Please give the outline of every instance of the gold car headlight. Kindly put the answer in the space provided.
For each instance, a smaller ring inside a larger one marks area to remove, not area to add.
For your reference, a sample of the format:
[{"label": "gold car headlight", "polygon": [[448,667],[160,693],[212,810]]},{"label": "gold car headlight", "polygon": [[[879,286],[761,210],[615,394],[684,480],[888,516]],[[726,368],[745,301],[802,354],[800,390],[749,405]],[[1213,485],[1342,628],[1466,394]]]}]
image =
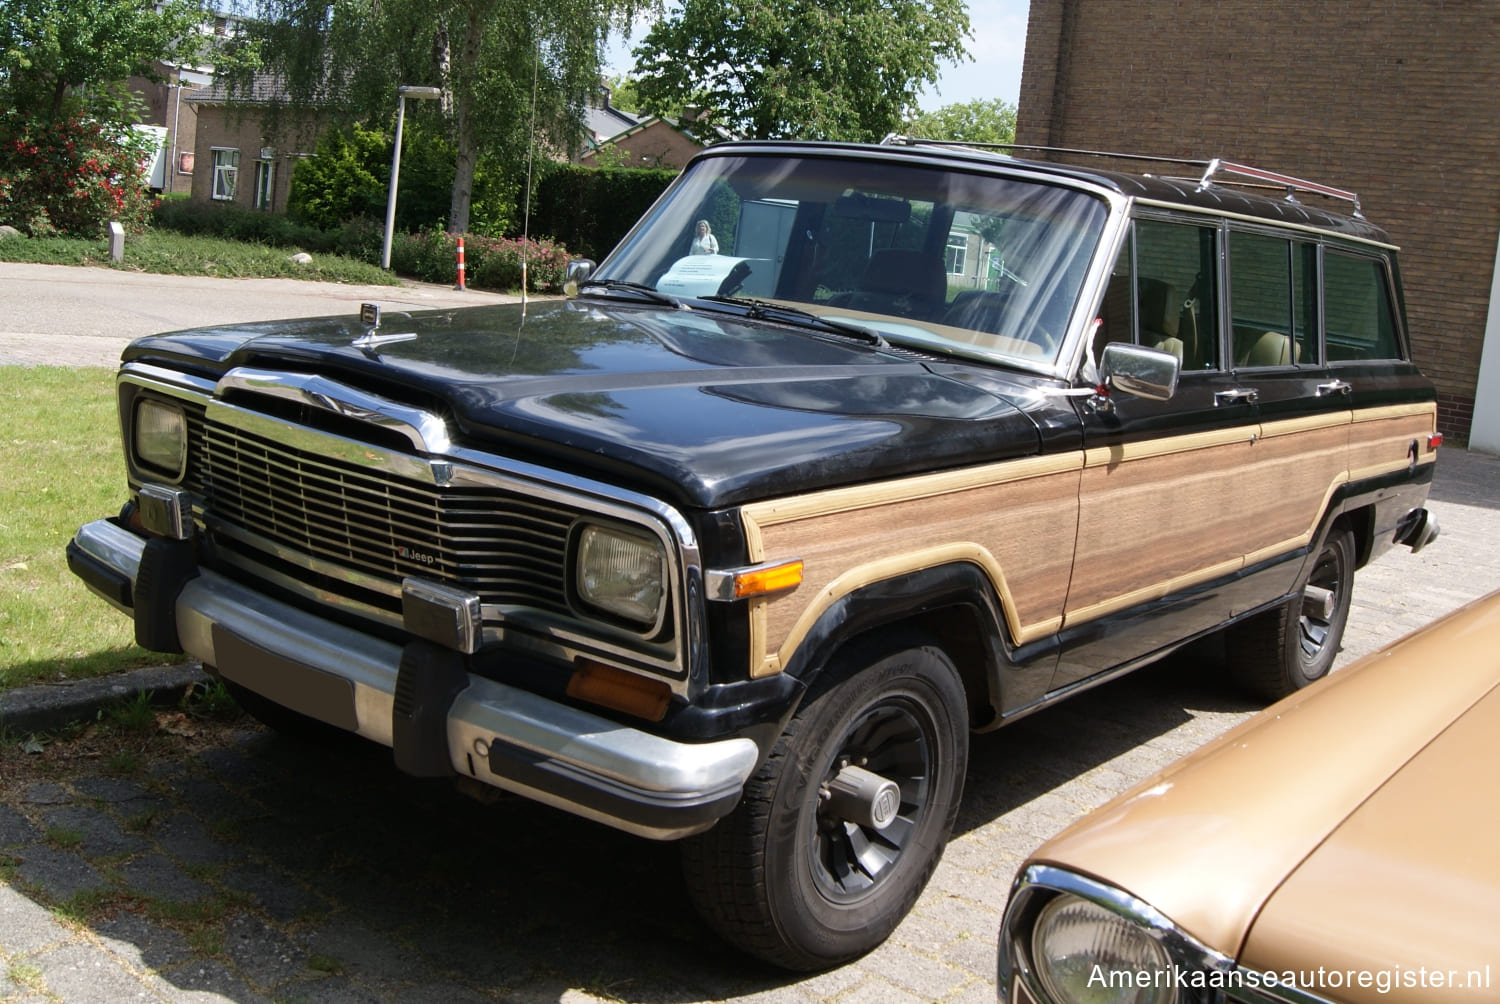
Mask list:
[{"label": "gold car headlight", "polygon": [[178,406],[153,398],[142,398],[136,403],[133,427],[133,455],[138,465],[174,479],[180,478],[184,472],[187,450],[187,425],[184,413]]},{"label": "gold car headlight", "polygon": [[1065,892],[1053,899],[1038,913],[1033,927],[1031,951],[1033,971],[1052,1001],[1062,1004],[1173,1004],[1177,999],[1170,958],[1164,946],[1145,928],[1093,902]]},{"label": "gold car headlight", "polygon": [[575,565],[575,587],[578,598],[585,606],[644,628],[654,627],[662,617],[666,595],[666,557],[661,543],[653,537],[611,526],[586,525],[577,538]]}]

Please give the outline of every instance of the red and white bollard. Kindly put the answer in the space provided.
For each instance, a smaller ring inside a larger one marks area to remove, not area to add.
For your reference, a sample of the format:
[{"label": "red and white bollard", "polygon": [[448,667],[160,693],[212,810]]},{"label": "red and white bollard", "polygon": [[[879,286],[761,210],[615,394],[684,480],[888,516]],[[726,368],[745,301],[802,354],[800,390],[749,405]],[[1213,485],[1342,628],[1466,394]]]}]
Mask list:
[{"label": "red and white bollard", "polygon": [[456,284],[454,288],[459,291],[465,290],[465,257],[464,238],[460,235],[457,239],[456,254]]}]

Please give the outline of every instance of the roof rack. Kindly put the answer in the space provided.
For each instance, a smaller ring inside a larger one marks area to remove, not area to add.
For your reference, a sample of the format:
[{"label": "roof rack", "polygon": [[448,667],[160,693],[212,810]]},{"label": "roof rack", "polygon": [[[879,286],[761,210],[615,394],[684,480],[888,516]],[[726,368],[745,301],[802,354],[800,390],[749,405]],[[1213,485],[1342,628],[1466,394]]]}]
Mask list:
[{"label": "roof rack", "polygon": [[1207,167],[1213,162],[1208,160],[1135,154],[1097,150],[999,142],[988,142],[930,139],[891,133],[881,141],[882,145],[919,145],[956,146],[984,149],[1001,149],[1037,152],[1060,153],[1183,165],[1195,167]]},{"label": "roof rack", "polygon": [[1198,180],[1199,190],[1208,187],[1218,175],[1234,175],[1285,188],[1287,201],[1296,202],[1295,193],[1300,190],[1351,203],[1354,218],[1364,219],[1357,193],[1217,158],[1209,160],[1158,156],[1084,149],[992,142],[973,142],[924,139],[893,133],[881,140],[883,144],[962,146],[985,149],[1000,149],[1093,156],[1147,162],[1176,164],[1206,169]]},{"label": "roof rack", "polygon": [[1215,158],[1211,161],[1199,182],[1200,188],[1208,187],[1217,174],[1232,174],[1285,187],[1287,201],[1296,202],[1295,193],[1300,190],[1351,203],[1354,217],[1363,219],[1358,195],[1354,192],[1300,179],[1293,177]]}]

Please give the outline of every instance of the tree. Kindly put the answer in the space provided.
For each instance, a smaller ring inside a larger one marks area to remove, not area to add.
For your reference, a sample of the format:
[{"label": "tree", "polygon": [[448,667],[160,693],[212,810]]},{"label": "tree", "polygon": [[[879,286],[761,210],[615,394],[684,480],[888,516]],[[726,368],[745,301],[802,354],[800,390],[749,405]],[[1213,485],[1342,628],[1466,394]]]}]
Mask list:
[{"label": "tree", "polygon": [[573,151],[581,141],[582,107],[598,88],[603,46],[614,20],[629,18],[634,0],[330,0],[250,0],[257,5],[223,60],[232,94],[247,95],[257,74],[272,73],[286,86],[285,105],[323,111],[335,121],[389,122],[393,116],[399,84],[438,86],[446,92],[443,102],[408,102],[408,117],[440,117],[453,140],[455,167],[447,226],[450,233],[467,231],[481,150],[506,174],[520,175],[534,149]]},{"label": "tree", "polygon": [[1014,142],[1017,109],[1004,99],[975,100],[943,106],[933,111],[920,113],[909,119],[903,129],[911,137],[969,143],[984,143],[1007,144]]},{"label": "tree", "polygon": [[[84,100],[103,96],[114,99],[109,90],[135,74],[154,79],[153,62],[192,59],[203,38],[197,30],[203,16],[201,5],[191,0],[172,0],[158,5],[142,0],[6,0],[0,7],[0,93],[12,107],[30,109],[53,119],[64,116],[67,96],[74,93]],[[109,99],[107,108],[118,108],[118,103]]]},{"label": "tree", "polygon": [[699,108],[700,119],[749,138],[794,138],[873,141],[896,129],[914,107],[920,86],[936,82],[938,63],[968,58],[962,41],[969,36],[969,20],[964,0],[680,0],[681,6],[654,24],[634,54],[638,93],[644,109],[660,115],[678,107]]},{"label": "tree", "polygon": [[129,127],[136,119],[140,100],[124,86],[128,76],[155,77],[154,61],[188,60],[197,52],[201,7],[189,0],[173,0],[159,5],[143,0],[3,0],[0,4],[0,220],[34,235],[71,234],[95,238],[112,219],[133,230],[141,228],[153,203],[142,174],[148,143]]}]

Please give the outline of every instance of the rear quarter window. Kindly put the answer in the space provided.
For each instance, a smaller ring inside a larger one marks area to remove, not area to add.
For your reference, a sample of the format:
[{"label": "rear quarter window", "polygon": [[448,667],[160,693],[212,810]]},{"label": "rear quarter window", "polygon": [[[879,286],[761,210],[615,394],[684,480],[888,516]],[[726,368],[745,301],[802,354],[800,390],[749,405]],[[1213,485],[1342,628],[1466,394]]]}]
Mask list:
[{"label": "rear quarter window", "polygon": [[1329,362],[1389,360],[1404,358],[1397,338],[1394,309],[1385,267],[1381,260],[1328,250],[1324,259],[1324,304],[1327,357]]}]

